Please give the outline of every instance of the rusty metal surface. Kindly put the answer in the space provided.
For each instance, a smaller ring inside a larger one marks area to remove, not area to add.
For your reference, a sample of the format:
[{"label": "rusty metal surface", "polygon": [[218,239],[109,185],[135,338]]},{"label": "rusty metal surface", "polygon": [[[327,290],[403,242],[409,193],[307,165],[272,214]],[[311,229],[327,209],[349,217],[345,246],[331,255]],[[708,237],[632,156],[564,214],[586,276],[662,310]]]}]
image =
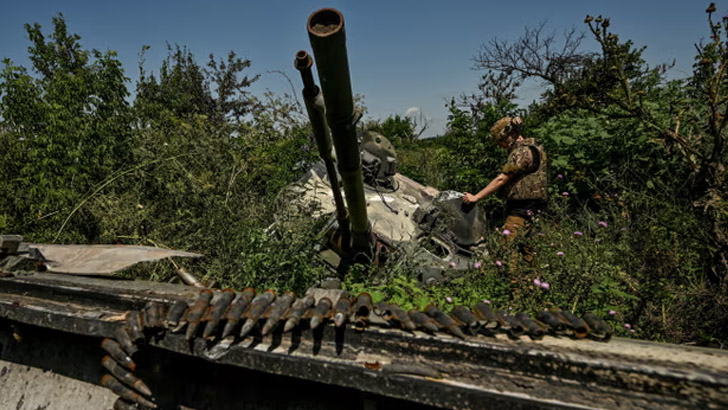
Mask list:
[{"label": "rusty metal surface", "polygon": [[[628,340],[617,338],[609,343],[549,336],[539,341],[509,339],[505,333],[467,335],[464,341],[440,332],[436,335],[371,325],[362,332],[356,332],[350,323],[337,329],[330,323],[311,331],[304,322],[291,333],[283,333],[280,327],[265,337],[256,329],[247,338],[209,342],[197,336],[188,343],[183,335],[160,329],[148,334],[147,345],[140,345],[140,353],[152,346],[217,362],[278,375],[310,380],[423,404],[455,409],[506,407],[611,408],[719,408],[728,406],[728,352]],[[54,289],[60,284],[51,275],[0,279],[0,317],[80,334],[113,337],[114,331],[124,323],[118,309],[141,309],[151,300],[171,306],[180,298],[194,302],[198,292],[190,293],[188,288],[169,286],[151,283],[134,282],[134,288],[126,287],[129,283],[77,277],[73,289],[67,280],[59,282],[65,290],[60,295],[40,292],[44,287]],[[50,300],[54,297],[75,301],[74,308],[62,307],[68,303]],[[100,293],[106,302],[104,309],[94,295]],[[33,297],[31,293],[49,295],[44,298]]]},{"label": "rusty metal surface", "polygon": [[203,255],[189,252],[167,249],[143,246],[117,245],[68,245],[46,244],[28,244],[29,248],[37,248],[47,260],[45,264],[49,271],[57,273],[65,273],[83,275],[110,275],[140,262],[149,262],[171,257],[182,257],[197,258]]},{"label": "rusty metal surface", "polygon": [[[335,410],[343,408],[353,410],[435,410],[415,403],[400,401],[355,390],[296,378],[284,377],[234,366],[229,366],[147,345],[134,357],[141,363],[136,375],[143,379],[154,392],[160,409],[173,410]],[[0,410],[110,410],[117,395],[98,384],[103,374],[97,343],[99,339],[46,329],[26,326],[22,330],[22,341],[16,342],[8,329],[0,320],[0,343],[5,348],[0,351]],[[140,410],[137,406],[125,408]]]}]

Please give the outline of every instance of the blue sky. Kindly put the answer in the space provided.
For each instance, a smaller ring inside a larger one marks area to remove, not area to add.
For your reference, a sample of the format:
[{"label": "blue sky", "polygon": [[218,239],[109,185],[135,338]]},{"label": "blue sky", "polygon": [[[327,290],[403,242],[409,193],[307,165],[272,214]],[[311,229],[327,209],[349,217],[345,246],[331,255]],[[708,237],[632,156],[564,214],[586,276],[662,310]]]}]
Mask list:
[{"label": "blue sky", "polygon": [[[93,1],[3,1],[0,16],[0,57],[28,66],[27,51],[28,42],[23,23],[39,22],[48,33],[53,15],[63,12],[71,32],[81,35],[84,48],[117,51],[133,84],[138,76],[138,54],[144,44],[151,46],[146,57],[148,70],[157,68],[166,53],[166,42],[188,46],[200,62],[205,62],[209,53],[224,57],[230,49],[253,62],[249,73],[263,76],[253,87],[258,93],[267,88],[277,92],[291,90],[286,80],[270,70],[281,70],[287,73],[299,91],[299,76],[291,64],[298,49],[310,50],[305,25],[310,13],[322,7],[338,8],[345,16],[353,92],[364,95],[369,118],[380,118],[418,108],[433,121],[427,135],[442,133],[446,122],[445,102],[451,97],[476,90],[480,73],[472,70],[472,58],[482,44],[493,38],[516,39],[528,27],[545,21],[550,29],[561,32],[574,26],[583,31],[585,14],[610,16],[614,32],[638,45],[646,45],[645,58],[652,64],[676,60],[671,77],[689,76],[694,55],[694,45],[707,35],[705,8],[710,2],[665,0],[556,1],[535,0],[509,1],[320,1],[306,0],[284,1],[145,1],[129,0],[121,2]],[[532,85],[521,91],[522,102],[529,102],[540,94],[540,89]],[[594,41],[586,40],[583,46],[594,49]],[[718,2],[719,13],[723,13],[726,6]]]}]

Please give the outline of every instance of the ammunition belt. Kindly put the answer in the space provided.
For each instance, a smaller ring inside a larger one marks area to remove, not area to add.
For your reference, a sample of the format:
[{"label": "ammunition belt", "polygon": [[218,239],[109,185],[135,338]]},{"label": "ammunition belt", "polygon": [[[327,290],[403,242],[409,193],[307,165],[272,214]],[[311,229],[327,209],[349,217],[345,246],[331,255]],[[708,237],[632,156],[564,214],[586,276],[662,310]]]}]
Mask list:
[{"label": "ammunition belt", "polygon": [[185,332],[185,338],[188,342],[200,337],[215,344],[208,357],[219,357],[233,344],[253,335],[265,336],[275,331],[284,332],[314,330],[322,326],[332,325],[343,332],[348,327],[360,332],[371,326],[394,328],[409,332],[421,331],[436,337],[455,337],[461,339],[493,336],[498,332],[504,332],[514,339],[525,335],[535,340],[541,339],[547,332],[579,339],[587,337],[603,341],[610,340],[612,330],[593,313],[580,318],[570,312],[557,309],[539,312],[535,318],[523,313],[512,314],[492,308],[488,303],[482,302],[471,308],[456,306],[448,313],[433,305],[427,306],[423,311],[411,310],[406,312],[397,305],[380,302],[375,304],[367,292],[353,297],[342,291],[335,300],[328,296],[314,297],[311,293],[298,298],[290,291],[278,296],[271,289],[258,294],[252,287],[240,292],[227,289],[220,291],[204,288],[194,300],[178,300],[171,304],[150,301],[140,310],[127,311],[123,324],[114,331],[114,338],[105,338],[100,346],[109,354],[102,359],[102,365],[110,372],[101,378],[101,384],[119,395],[114,409],[130,409],[137,405],[156,409],[151,389],[133,374],[136,367],[132,357],[147,339],[168,331],[175,333]]}]

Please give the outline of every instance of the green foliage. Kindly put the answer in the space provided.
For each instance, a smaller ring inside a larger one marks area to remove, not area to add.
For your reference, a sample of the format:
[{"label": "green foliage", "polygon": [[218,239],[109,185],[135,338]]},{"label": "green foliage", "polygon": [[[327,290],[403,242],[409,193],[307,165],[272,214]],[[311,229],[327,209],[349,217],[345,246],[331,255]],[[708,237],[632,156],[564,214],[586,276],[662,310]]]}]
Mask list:
[{"label": "green foliage", "polygon": [[[300,176],[299,164],[310,161],[315,152],[290,97],[267,95],[258,100],[246,90],[257,77],[243,74],[251,62],[237,58],[232,51],[224,61],[211,57],[204,68],[185,47],[171,47],[157,74],[146,74],[142,59],[134,107],[128,107],[126,79],[114,52],[84,51],[77,35],[69,34],[62,15],[53,19],[54,31],[47,39],[38,24],[26,26],[32,45],[29,50],[36,76],[7,60],[0,79],[1,139],[5,146],[0,163],[5,175],[15,176],[0,182],[2,229],[22,233],[30,240],[144,244],[189,249],[208,255],[192,269],[206,280],[224,284],[306,288],[322,273],[313,264],[314,229],[309,224],[297,223],[300,229],[274,234],[265,229],[275,220],[276,209],[270,205],[281,188]],[[134,276],[168,280],[173,273],[167,264],[133,270]]]},{"label": "green foliage", "polygon": [[[477,268],[466,270],[440,286],[424,287],[414,280],[418,265],[412,257],[394,257],[375,273],[371,267],[355,266],[343,283],[350,292],[370,291],[375,301],[388,300],[408,309],[435,303],[448,309],[455,304],[471,305],[485,299],[500,308],[532,312],[554,304],[580,313],[592,311],[610,320],[620,335],[678,342],[720,343],[728,339],[728,304],[726,210],[726,78],[725,19],[718,24],[708,14],[710,41],[699,45],[694,74],[686,80],[665,81],[663,67],[649,67],[642,58],[643,49],[609,31],[609,19],[587,17],[587,26],[602,50],[597,54],[579,51],[580,37],[568,33],[563,52],[530,36],[510,47],[496,41],[475,60],[487,71],[476,95],[450,100],[447,132],[438,138],[417,139],[425,125],[397,115],[367,125],[390,137],[397,147],[401,173],[441,189],[476,192],[497,175],[507,155],[488,136],[493,122],[506,115],[520,114],[525,120],[524,136],[536,136],[547,148],[550,182],[550,211],[534,216],[529,234],[511,242],[501,241],[502,202],[494,196],[478,203],[486,212],[492,233],[476,250]],[[128,105],[127,79],[114,52],[86,51],[60,15],[53,19],[53,32],[45,36],[38,24],[28,25],[30,69],[5,60],[0,77],[0,169],[6,177],[0,180],[0,230],[19,233],[34,241],[125,243],[170,247],[205,253],[206,257],[185,266],[204,281],[221,286],[289,289],[300,292],[327,274],[315,260],[321,225],[285,214],[277,206],[279,190],[297,179],[316,154],[303,111],[294,97],[268,92],[255,96],[248,89],[258,76],[247,74],[252,64],[231,52],[223,60],[211,56],[202,66],[186,47],[170,46],[157,71],[146,72],[143,54],[133,105]],[[541,100],[522,111],[510,102],[518,86],[530,76],[551,85]],[[131,277],[170,281],[175,275],[167,261],[138,267],[125,274]],[[520,249],[532,249],[533,261],[520,260]]]},{"label": "green foliage", "polygon": [[[443,136],[430,140],[420,140],[400,151],[401,161],[401,172],[435,187],[463,191],[470,190],[475,191],[481,188],[496,174],[505,158],[505,152],[496,146],[490,138],[489,129],[492,124],[514,108],[512,104],[500,105],[486,104],[480,107],[464,108],[453,99],[448,106],[450,113],[448,117],[448,132]],[[420,155],[426,155],[428,160],[422,162]]]},{"label": "green foliage", "polygon": [[[226,63],[216,62],[211,55],[207,70],[202,69],[189,51],[176,47],[162,64],[159,82],[152,76],[142,75],[136,87],[142,91],[137,97],[134,108],[141,126],[134,130],[134,163],[145,165],[120,184],[123,189],[103,196],[91,209],[105,223],[103,240],[158,244],[175,248],[195,250],[205,254],[206,258],[194,266],[194,271],[207,281],[237,287],[249,286],[303,289],[321,275],[321,269],[313,266],[314,229],[309,224],[297,223],[297,228],[283,233],[267,229],[276,219],[276,208],[271,205],[280,190],[300,176],[300,163],[310,161],[315,152],[307,135],[307,129],[293,119],[296,114],[293,105],[288,98],[266,94],[262,100],[251,96],[246,89],[252,81],[242,73],[250,62],[239,60],[231,52]],[[169,278],[173,273],[168,270],[164,273],[137,271],[136,277]]]},{"label": "green foliage", "polygon": [[[523,78],[534,76],[549,82],[552,88],[523,115],[526,125],[523,135],[536,137],[544,144],[549,157],[550,191],[550,212],[536,218],[530,235],[514,244],[535,250],[534,264],[518,263],[519,278],[507,277],[513,250],[489,240],[482,269],[464,275],[467,286],[461,289],[456,279],[442,287],[452,300],[472,300],[474,292],[507,308],[531,311],[553,305],[606,315],[609,310],[617,311],[612,319],[622,335],[672,341],[728,339],[726,332],[715,330],[728,328],[728,306],[725,293],[726,230],[723,169],[725,140],[722,99],[724,61],[723,24],[711,23],[712,41],[699,47],[695,74],[688,80],[664,81],[665,66],[649,67],[642,58],[643,49],[609,31],[609,19],[587,18],[588,26],[602,48],[602,54],[572,52],[570,71],[553,75],[538,71],[538,64],[531,73],[484,58],[488,69],[520,72]],[[493,102],[493,81],[499,74],[489,71],[480,90],[485,94],[469,98],[469,104],[452,104],[448,134],[404,150],[401,161],[403,171],[437,187],[476,191],[484,186],[496,173],[503,161],[497,149],[483,141],[493,120],[512,112]],[[500,218],[493,201],[481,204],[496,225]],[[546,61],[555,56],[526,56],[533,62]],[[533,279],[550,283],[549,291],[533,284]],[[480,55],[487,57],[503,52],[508,48]],[[495,116],[482,115],[495,108]]]},{"label": "green foliage", "polygon": [[[125,85],[126,79],[115,52],[86,51],[81,48],[79,36],[68,34],[64,18],[60,15],[53,18],[54,31],[46,39],[39,24],[25,26],[32,44],[29,48],[30,59],[37,76],[33,76],[23,67],[15,66],[7,58],[0,77],[0,116],[2,120],[3,138],[10,149],[3,152],[0,162],[12,164],[15,178],[3,181],[2,191],[12,193],[3,208],[8,214],[8,228],[20,232],[29,232],[34,240],[52,240],[50,227],[57,226],[81,195],[118,167],[129,162],[129,108],[125,98],[129,95]],[[74,231],[78,233],[63,236],[64,241],[97,236],[96,220],[74,220]]]},{"label": "green foliage", "polygon": [[367,128],[380,133],[388,139],[397,147],[403,146],[414,141],[418,137],[415,133],[415,125],[410,117],[402,117],[398,114],[393,116],[389,116],[381,122],[376,122],[367,125]]}]

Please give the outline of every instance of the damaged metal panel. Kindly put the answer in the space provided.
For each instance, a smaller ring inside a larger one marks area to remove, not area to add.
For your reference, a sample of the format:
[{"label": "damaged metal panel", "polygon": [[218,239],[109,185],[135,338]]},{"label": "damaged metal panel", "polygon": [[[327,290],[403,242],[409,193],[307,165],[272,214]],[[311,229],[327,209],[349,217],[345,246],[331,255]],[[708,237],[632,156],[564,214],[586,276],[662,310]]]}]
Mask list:
[{"label": "damaged metal panel", "polygon": [[[336,329],[331,322],[311,331],[305,319],[290,333],[284,333],[280,327],[265,337],[256,329],[244,338],[207,341],[198,336],[187,342],[183,334],[145,328],[146,344],[140,346],[140,354],[154,346],[186,355],[277,375],[309,380],[422,404],[455,409],[502,407],[550,407],[569,408],[592,407],[671,408],[680,407],[707,408],[728,406],[728,352],[629,340],[618,338],[608,343],[591,340],[546,336],[541,340],[509,340],[506,332],[490,333],[493,329],[486,328],[461,340],[440,331],[433,335],[418,331],[404,331],[397,326],[389,328],[383,319],[357,333],[352,322]],[[73,291],[66,282],[64,300],[76,300],[75,308],[61,308],[68,304],[32,296],[45,287],[52,289],[60,285],[51,275],[0,279],[0,317],[71,332],[113,337],[114,330],[107,331],[105,323],[114,329],[124,325],[123,316],[118,310],[99,307],[98,299],[89,298],[88,286],[118,307],[125,305],[141,310],[150,300],[172,307],[178,300],[195,301],[198,292],[185,287],[133,281],[134,290],[126,286],[131,283],[76,277]]]},{"label": "damaged metal panel", "polygon": [[136,263],[154,261],[171,257],[182,257],[197,258],[203,256],[199,254],[175,250],[143,246],[119,245],[67,245],[45,244],[28,244],[29,248],[37,248],[46,260],[44,264],[50,272],[83,275],[109,275],[132,266]]}]

